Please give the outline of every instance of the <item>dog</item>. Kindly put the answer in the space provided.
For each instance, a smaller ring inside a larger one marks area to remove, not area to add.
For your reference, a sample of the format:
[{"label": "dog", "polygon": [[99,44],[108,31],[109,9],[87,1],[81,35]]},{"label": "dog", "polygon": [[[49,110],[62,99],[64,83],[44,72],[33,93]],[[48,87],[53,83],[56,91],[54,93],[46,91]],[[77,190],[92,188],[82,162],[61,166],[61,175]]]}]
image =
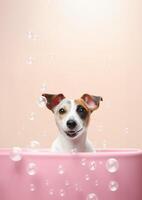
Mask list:
[{"label": "dog", "polygon": [[65,98],[66,97],[62,94],[45,94],[47,93],[41,95],[46,98],[46,104],[47,108],[51,110],[54,114],[56,123],[60,133],[58,135],[51,147],[51,151],[54,152],[93,152],[94,148],[90,141],[87,138],[87,129],[89,122],[91,113],[99,107],[100,103],[100,101],[103,101],[102,97],[98,96],[93,96],[88,94],[84,94],[81,98],[73,100]]}]

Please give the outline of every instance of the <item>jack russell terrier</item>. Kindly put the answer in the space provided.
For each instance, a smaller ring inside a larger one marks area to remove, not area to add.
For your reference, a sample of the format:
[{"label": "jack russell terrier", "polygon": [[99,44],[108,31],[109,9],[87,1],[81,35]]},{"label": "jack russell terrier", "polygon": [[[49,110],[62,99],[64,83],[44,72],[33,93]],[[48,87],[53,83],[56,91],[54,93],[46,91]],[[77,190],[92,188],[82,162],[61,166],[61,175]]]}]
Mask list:
[{"label": "jack russell terrier", "polygon": [[51,110],[54,114],[56,123],[58,127],[60,132],[57,137],[55,141],[53,143],[51,149],[54,152],[71,152],[75,150],[77,152],[90,152],[94,151],[94,148],[90,141],[87,138],[87,129],[89,122],[91,113],[99,107],[100,101],[103,101],[102,97],[98,96],[92,96],[88,94],[85,94],[79,99],[74,100],[66,99],[63,94],[56,94],[58,95],[50,94],[42,94],[46,99],[47,103],[46,104],[47,108]]}]

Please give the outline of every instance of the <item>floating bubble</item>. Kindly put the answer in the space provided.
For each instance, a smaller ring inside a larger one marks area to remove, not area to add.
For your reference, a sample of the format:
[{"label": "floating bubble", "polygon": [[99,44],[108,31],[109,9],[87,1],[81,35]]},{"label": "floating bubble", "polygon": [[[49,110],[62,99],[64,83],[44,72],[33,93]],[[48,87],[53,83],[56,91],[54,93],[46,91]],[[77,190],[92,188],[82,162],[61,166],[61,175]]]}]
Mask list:
[{"label": "floating bubble", "polygon": [[96,187],[97,186],[99,185],[98,180],[95,181],[95,182]]},{"label": "floating bubble", "polygon": [[119,168],[119,164],[117,160],[113,158],[111,158],[107,160],[106,163],[106,169],[111,173],[115,173]]},{"label": "floating bubble", "polygon": [[89,168],[92,172],[93,171],[96,169],[96,162],[95,161],[91,161],[89,164]]},{"label": "floating bubble", "polygon": [[16,161],[16,162],[21,160],[22,158],[22,149],[19,147],[13,147],[10,153],[10,158],[12,161]]},{"label": "floating bubble", "polygon": [[33,192],[37,189],[36,188],[34,184],[30,184],[30,191]]},{"label": "floating bubble", "polygon": [[107,145],[107,141],[105,139],[103,142],[103,149],[106,149]]},{"label": "floating bubble", "polygon": [[75,186],[75,191],[79,192],[82,191],[81,185],[78,183],[76,183]]},{"label": "floating bubble", "polygon": [[30,56],[26,59],[26,64],[30,65],[33,64],[34,59]]},{"label": "floating bubble", "polygon": [[95,193],[89,193],[87,196],[86,200],[98,200],[98,199]]},{"label": "floating bubble", "polygon": [[43,96],[41,96],[37,99],[37,103],[40,108],[41,108],[45,107],[47,103],[47,99]]},{"label": "floating bubble", "polygon": [[86,165],[86,158],[82,158],[81,161],[81,165],[84,166]]},{"label": "floating bubble", "polygon": [[59,194],[62,198],[63,197],[65,196],[65,192],[64,189],[60,189]]},{"label": "floating bubble", "polygon": [[88,181],[90,180],[90,177],[87,173],[85,176],[85,180]]},{"label": "floating bubble", "polygon": [[48,57],[48,64],[50,64],[54,63],[55,59],[55,54],[49,54]]},{"label": "floating bubble", "polygon": [[59,165],[58,168],[58,172],[60,175],[64,174],[64,169],[62,165]]},{"label": "floating bubble", "polygon": [[35,150],[38,150],[40,147],[40,143],[38,141],[34,140],[30,142],[30,146],[31,150],[37,151]]},{"label": "floating bubble", "polygon": [[47,90],[47,84],[45,83],[43,83],[41,87],[41,92],[46,92]]},{"label": "floating bubble", "polygon": [[110,191],[113,191],[114,192],[118,190],[119,186],[118,182],[116,181],[110,181],[109,186]]},{"label": "floating bubble", "polygon": [[35,113],[33,112],[31,112],[29,118],[32,122],[35,118]]},{"label": "floating bubble", "polygon": [[37,172],[37,167],[35,163],[32,162],[28,164],[27,169],[27,173],[32,176],[36,174]]},{"label": "floating bubble", "polygon": [[54,195],[54,190],[52,189],[49,190],[49,195],[52,195],[50,196]]},{"label": "floating bubble", "polygon": [[74,154],[78,153],[77,152],[77,148],[73,148],[72,150],[71,148],[71,153]]},{"label": "floating bubble", "polygon": [[49,184],[49,182],[46,178],[45,183],[45,185],[48,186]]},{"label": "floating bubble", "polygon": [[32,39],[33,37],[33,33],[30,31],[26,33],[26,35],[28,39]]},{"label": "floating bubble", "polygon": [[124,128],[124,133],[127,134],[129,133],[129,128]]},{"label": "floating bubble", "polygon": [[39,36],[31,31],[28,31],[26,34],[27,38],[30,40],[35,40],[39,39]]},{"label": "floating bubble", "polygon": [[68,186],[66,187],[70,186],[70,182],[67,180],[65,180],[65,186]]}]

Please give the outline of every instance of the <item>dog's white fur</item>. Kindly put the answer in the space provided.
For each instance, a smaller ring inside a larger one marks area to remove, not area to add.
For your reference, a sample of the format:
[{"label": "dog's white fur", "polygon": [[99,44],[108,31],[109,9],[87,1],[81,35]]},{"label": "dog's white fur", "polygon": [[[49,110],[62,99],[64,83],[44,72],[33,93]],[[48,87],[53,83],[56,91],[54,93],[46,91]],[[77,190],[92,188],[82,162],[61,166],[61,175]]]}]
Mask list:
[{"label": "dog's white fur", "polygon": [[[80,152],[90,152],[94,151],[94,148],[90,141],[87,138],[87,125],[85,126],[82,119],[79,116],[76,111],[77,105],[74,100],[64,99],[54,108],[54,112],[55,120],[60,132],[55,140],[52,145],[51,150],[53,152],[75,152],[73,151]],[[72,138],[73,137],[69,137],[66,133],[66,131],[69,131],[69,128],[67,126],[67,121],[71,119],[76,121],[77,125],[74,130],[78,132],[76,136]],[[67,113],[61,118],[59,115],[59,109],[63,107],[64,106],[68,107],[67,108]]]}]

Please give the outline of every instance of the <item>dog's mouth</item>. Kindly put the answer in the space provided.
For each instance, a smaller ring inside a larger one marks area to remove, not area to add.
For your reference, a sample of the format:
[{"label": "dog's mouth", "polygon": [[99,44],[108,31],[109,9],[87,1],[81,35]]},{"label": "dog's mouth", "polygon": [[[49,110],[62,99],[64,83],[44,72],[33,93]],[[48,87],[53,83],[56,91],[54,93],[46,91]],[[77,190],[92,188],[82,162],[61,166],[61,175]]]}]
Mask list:
[{"label": "dog's mouth", "polygon": [[75,131],[65,131],[65,132],[68,136],[73,138],[74,137],[84,128],[79,129],[81,130]]}]

